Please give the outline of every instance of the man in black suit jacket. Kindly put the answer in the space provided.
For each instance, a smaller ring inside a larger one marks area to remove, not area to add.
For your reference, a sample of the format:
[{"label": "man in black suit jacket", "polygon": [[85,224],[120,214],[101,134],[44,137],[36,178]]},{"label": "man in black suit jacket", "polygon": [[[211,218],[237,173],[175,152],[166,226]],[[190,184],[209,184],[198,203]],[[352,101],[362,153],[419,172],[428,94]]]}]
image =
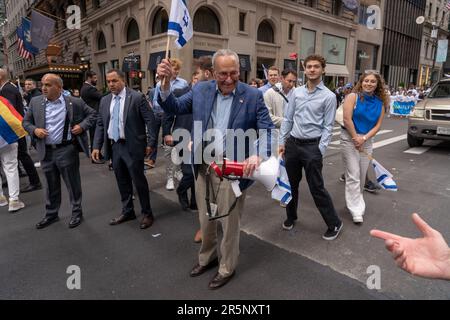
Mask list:
[{"label": "man in black suit jacket", "polygon": [[82,198],[81,181],[79,169],[79,147],[89,156],[86,131],[91,127],[96,117],[96,112],[84,103],[81,99],[63,95],[63,81],[57,74],[46,74],[42,79],[44,95],[31,99],[28,111],[23,120],[23,126],[26,131],[37,139],[36,147],[41,166],[47,180],[46,205],[46,217],[36,225],[37,230],[46,227],[59,220],[58,213],[61,202],[61,177],[63,178],[68,190],[72,207],[72,217],[69,224],[70,229],[78,226],[82,220],[82,211],[81,202]]},{"label": "man in black suit jacket", "polygon": [[42,95],[42,92],[37,88],[36,81],[33,79],[29,78],[25,80],[25,94],[24,98],[27,103],[27,105],[29,105],[32,98],[38,96]]},{"label": "man in black suit jacket", "polygon": [[136,188],[144,217],[139,227],[144,230],[153,224],[153,215],[150,203],[149,187],[144,172],[144,157],[149,155],[156,146],[156,138],[154,134],[155,117],[144,95],[129,88],[125,87],[125,77],[123,72],[113,68],[107,73],[106,80],[111,93],[102,98],[99,112],[94,140],[94,149],[92,153],[92,159],[96,161],[100,160],[100,151],[104,145],[104,159],[112,159],[113,167],[121,197],[122,205],[122,211],[120,216],[111,220],[110,225],[116,225],[136,218],[133,203],[133,181]]},{"label": "man in black suit jacket", "polygon": [[[96,87],[97,83],[97,74],[93,71],[87,71],[86,74],[86,80],[82,87],[81,86],[80,95],[81,97],[86,104],[98,112],[99,108],[100,101],[103,95],[98,91]],[[93,148],[93,144],[96,126],[95,124],[89,131],[91,151],[92,154]],[[101,160],[97,162],[95,160],[91,162],[101,164],[105,162]]]},{"label": "man in black suit jacket", "polygon": [[[34,163],[29,154],[26,140],[26,136],[18,140],[18,159],[22,164],[28,176],[29,180],[29,185],[25,187],[20,190],[21,193],[29,192],[37,190],[42,189],[42,187],[39,176],[35,167],[34,168]],[[19,90],[15,85],[8,81],[8,74],[7,70],[2,68],[0,71],[0,95],[6,98],[14,107],[21,116],[24,116],[24,109],[23,100]]]}]

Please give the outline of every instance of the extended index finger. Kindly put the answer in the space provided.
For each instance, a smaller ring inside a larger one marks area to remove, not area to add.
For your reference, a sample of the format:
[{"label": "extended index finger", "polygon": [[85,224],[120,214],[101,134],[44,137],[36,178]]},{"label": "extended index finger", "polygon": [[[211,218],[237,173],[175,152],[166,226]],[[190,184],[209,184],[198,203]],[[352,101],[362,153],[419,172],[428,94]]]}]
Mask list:
[{"label": "extended index finger", "polygon": [[397,241],[401,239],[402,237],[392,233],[386,232],[379,230],[371,230],[370,233],[371,236],[381,239],[386,240],[392,240]]}]

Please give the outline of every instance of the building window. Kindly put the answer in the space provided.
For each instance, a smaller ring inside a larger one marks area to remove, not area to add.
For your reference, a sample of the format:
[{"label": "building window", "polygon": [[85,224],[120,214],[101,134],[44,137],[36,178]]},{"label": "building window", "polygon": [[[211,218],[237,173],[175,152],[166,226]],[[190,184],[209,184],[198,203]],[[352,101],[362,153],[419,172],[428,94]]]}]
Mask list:
[{"label": "building window", "polygon": [[317,8],[317,0],[306,0],[306,4],[310,7],[315,8]]},{"label": "building window", "polygon": [[274,31],[272,27],[272,26],[268,20],[264,20],[259,24],[257,32],[257,41],[265,42],[270,43],[275,43],[274,38]]},{"label": "building window", "polygon": [[111,63],[111,65],[113,69],[120,69],[119,66],[119,60],[112,60]]},{"label": "building window", "polygon": [[128,24],[127,31],[127,42],[130,42],[135,41],[140,39],[139,28],[137,23],[136,20],[132,19],[131,19]]},{"label": "building window", "polygon": [[106,49],[106,40],[103,32],[101,32],[98,34],[97,43],[97,48],[98,50],[102,50]]},{"label": "building window", "polygon": [[244,12],[240,12],[239,15],[239,31],[245,31],[245,27],[246,13]]},{"label": "building window", "polygon": [[342,9],[342,0],[332,0],[332,11],[331,9],[332,14],[337,16],[341,15]]},{"label": "building window", "polygon": [[152,35],[162,34],[167,32],[168,28],[168,16],[167,11],[163,8],[159,8],[154,17],[152,27]]},{"label": "building window", "polygon": [[326,34],[323,34],[322,45],[323,55],[328,63],[333,64],[345,65],[347,39],[345,38],[335,36]]},{"label": "building window", "polygon": [[290,22],[288,29],[288,40],[291,40],[291,42],[294,38],[294,24],[291,24]]},{"label": "building window", "polygon": [[314,31],[309,30],[305,29],[302,29],[301,33],[300,46],[300,57],[301,59],[305,59],[306,57],[315,53],[316,39],[316,32]]},{"label": "building window", "polygon": [[204,6],[199,8],[196,12],[194,16],[194,23],[193,27],[194,31],[207,33],[220,35],[220,23],[218,18],[216,14],[212,10]]},{"label": "building window", "polygon": [[100,74],[99,78],[101,79],[103,87],[106,87],[106,78],[107,66],[107,62],[103,62],[105,63],[99,63],[98,66],[100,73]]},{"label": "building window", "polygon": [[115,43],[115,39],[114,24],[112,23],[111,22],[110,27],[111,35],[112,43]]},{"label": "building window", "polygon": [[92,0],[92,4],[94,9],[99,8],[100,6],[100,0]]},{"label": "building window", "polygon": [[82,18],[86,17],[86,0],[80,0],[80,6],[81,16]]}]

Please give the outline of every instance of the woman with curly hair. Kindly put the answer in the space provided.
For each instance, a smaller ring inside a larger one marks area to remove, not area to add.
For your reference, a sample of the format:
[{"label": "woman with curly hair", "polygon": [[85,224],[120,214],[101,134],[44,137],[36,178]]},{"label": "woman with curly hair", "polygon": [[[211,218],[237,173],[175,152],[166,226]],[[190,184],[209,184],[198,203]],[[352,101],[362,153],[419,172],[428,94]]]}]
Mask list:
[{"label": "woman with curly hair", "polygon": [[344,103],[344,128],[341,134],[341,143],[343,159],[345,170],[345,195],[347,207],[352,215],[354,224],[362,224],[365,211],[365,204],[363,196],[363,186],[370,161],[369,157],[372,153],[373,149],[372,144],[372,139],[380,129],[386,108],[389,104],[389,98],[384,88],[384,81],[377,71],[367,71],[361,77],[351,94],[346,97]]}]

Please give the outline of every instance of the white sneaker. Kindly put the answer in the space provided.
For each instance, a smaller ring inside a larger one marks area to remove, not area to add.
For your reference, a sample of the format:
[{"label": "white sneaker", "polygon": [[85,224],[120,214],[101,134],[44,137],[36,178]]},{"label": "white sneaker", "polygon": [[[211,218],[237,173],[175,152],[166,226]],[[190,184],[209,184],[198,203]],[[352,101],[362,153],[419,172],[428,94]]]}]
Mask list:
[{"label": "white sneaker", "polygon": [[1,195],[0,198],[0,206],[2,207],[8,205],[8,201],[6,197],[3,195]]},{"label": "white sneaker", "polygon": [[353,219],[354,224],[355,224],[359,225],[363,223],[363,217],[361,216],[354,216]]},{"label": "white sneaker", "polygon": [[34,162],[34,167],[36,168],[40,168],[41,167],[41,163],[40,162],[36,162],[35,164]]},{"label": "white sneaker", "polygon": [[174,173],[174,177],[179,181],[181,181],[183,177],[183,174],[181,170],[179,170]]},{"label": "white sneaker", "polygon": [[18,200],[11,200],[9,203],[9,212],[16,212],[25,207],[25,205],[22,201]]},{"label": "white sneaker", "polygon": [[174,182],[172,178],[169,178],[167,181],[166,188],[167,190],[172,191],[175,189]]}]

